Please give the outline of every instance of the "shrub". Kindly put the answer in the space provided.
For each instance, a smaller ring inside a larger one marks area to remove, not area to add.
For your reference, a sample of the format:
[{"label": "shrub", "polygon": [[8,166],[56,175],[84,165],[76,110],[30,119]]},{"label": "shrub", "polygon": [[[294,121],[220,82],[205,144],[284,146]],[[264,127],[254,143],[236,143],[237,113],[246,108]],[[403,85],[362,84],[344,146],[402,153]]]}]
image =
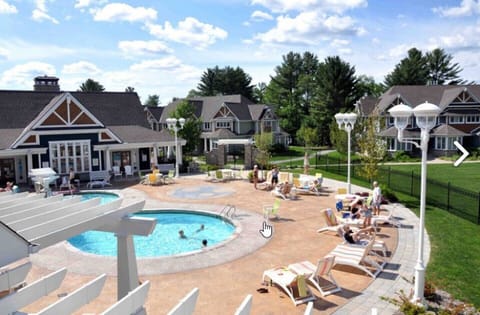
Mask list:
[{"label": "shrub", "polygon": [[381,190],[383,198],[389,201],[390,202],[398,202],[399,199],[397,197],[393,191],[388,187],[384,185],[380,185]]}]

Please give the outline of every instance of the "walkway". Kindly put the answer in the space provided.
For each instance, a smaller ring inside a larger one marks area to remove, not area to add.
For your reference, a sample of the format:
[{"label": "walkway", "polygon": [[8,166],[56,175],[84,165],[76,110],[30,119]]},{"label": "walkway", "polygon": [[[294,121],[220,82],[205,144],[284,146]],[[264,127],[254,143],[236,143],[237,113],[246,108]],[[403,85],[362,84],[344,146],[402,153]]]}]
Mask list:
[{"label": "walkway", "polygon": [[[399,308],[388,302],[379,298],[383,296],[388,297],[395,297],[402,289],[408,296],[413,289],[412,281],[414,273],[414,268],[418,254],[418,232],[419,220],[417,216],[409,209],[400,204],[390,204],[381,206],[389,210],[394,209],[395,216],[401,219],[402,227],[398,229],[398,238],[397,247],[390,261],[383,272],[363,291],[361,295],[351,299],[348,303],[337,310],[333,314],[337,315],[370,314],[372,309],[376,307],[378,315],[389,315],[394,313]],[[427,265],[430,252],[430,245],[428,234],[425,232],[424,264]],[[325,179],[326,185],[334,187],[345,184],[329,179]],[[352,191],[365,191],[363,187],[352,185]]]}]

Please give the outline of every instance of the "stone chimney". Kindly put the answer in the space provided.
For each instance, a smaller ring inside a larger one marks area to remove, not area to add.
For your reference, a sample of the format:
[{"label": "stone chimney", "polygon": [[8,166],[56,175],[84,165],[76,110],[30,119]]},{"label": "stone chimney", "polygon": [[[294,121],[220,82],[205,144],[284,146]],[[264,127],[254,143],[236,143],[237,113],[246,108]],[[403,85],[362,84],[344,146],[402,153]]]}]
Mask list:
[{"label": "stone chimney", "polygon": [[56,77],[44,75],[45,76],[41,76],[35,77],[34,82],[34,91],[60,91],[60,87],[58,84],[58,80],[60,80]]}]

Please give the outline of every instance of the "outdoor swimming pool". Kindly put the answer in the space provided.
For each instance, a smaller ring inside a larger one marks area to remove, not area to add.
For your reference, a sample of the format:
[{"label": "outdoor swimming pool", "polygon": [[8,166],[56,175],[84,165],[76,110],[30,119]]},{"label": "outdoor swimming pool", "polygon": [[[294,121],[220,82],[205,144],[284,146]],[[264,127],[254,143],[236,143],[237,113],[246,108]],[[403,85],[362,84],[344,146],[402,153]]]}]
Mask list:
[{"label": "outdoor swimming pool", "polygon": [[[153,218],[157,219],[157,224],[153,234],[147,237],[139,236],[134,236],[134,242],[137,257],[142,258],[177,255],[202,249],[202,240],[206,239],[209,247],[231,238],[235,230],[235,226],[219,217],[205,213],[192,212],[173,210],[168,211],[154,211],[134,214],[135,216]],[[76,236],[68,240],[69,243],[82,251],[98,255],[111,256],[117,256],[116,238],[113,233],[94,231],[89,231]],[[187,238],[179,238],[179,230],[183,230]],[[200,230],[203,224],[204,229]]]}]

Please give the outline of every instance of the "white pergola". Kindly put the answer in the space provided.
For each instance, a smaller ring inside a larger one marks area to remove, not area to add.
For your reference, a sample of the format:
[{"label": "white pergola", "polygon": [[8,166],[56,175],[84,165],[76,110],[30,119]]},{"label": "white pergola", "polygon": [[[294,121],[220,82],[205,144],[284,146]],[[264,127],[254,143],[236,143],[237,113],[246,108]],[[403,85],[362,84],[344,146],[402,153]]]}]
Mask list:
[{"label": "white pergola", "polygon": [[[15,263],[42,249],[89,230],[113,232],[117,238],[118,301],[102,314],[145,314],[144,305],[150,285],[148,281],[139,286],[138,272],[132,235],[141,235],[146,236],[152,233],[156,223],[155,219],[134,217],[130,215],[143,209],[145,201],[122,205],[122,198],[100,206],[100,197],[82,202],[79,195],[66,200],[62,195],[46,198],[39,194],[2,192],[0,196],[0,292],[4,294],[3,298],[0,297],[0,309],[3,314],[21,314],[16,312],[59,288],[67,272],[64,267],[32,283],[24,283],[32,263]],[[41,315],[54,314],[69,314],[95,299],[100,294],[107,276],[103,274],[35,314]]]}]

